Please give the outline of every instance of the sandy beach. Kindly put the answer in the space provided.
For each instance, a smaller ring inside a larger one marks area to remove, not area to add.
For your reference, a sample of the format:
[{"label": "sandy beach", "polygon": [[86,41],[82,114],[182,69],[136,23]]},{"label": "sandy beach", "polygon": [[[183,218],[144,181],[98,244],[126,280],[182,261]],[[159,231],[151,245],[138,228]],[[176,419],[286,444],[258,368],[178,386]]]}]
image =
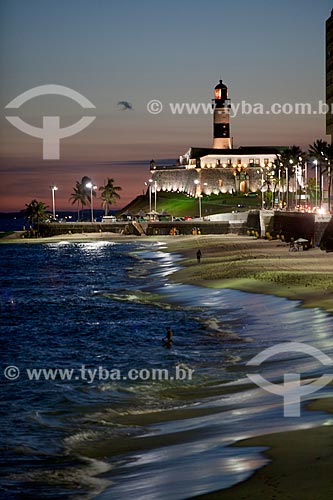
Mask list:
[{"label": "sandy beach", "polygon": [[311,500],[326,500],[333,496],[333,480],[329,472],[332,468],[333,460],[332,454],[333,446],[332,428],[324,426],[319,428],[274,434],[237,443],[243,446],[264,446],[268,448],[265,454],[271,461],[268,465],[257,471],[250,479],[231,488],[205,495],[197,496],[198,500],[237,500],[241,499],[262,500],[266,499]]},{"label": "sandy beach", "polygon": [[[233,288],[248,292],[270,294],[302,301],[302,305],[308,307],[320,307],[332,313],[333,309],[333,255],[316,248],[308,251],[290,252],[288,245],[278,241],[269,241],[229,235],[220,237],[210,236],[195,237],[191,240],[170,240],[167,245],[169,250],[182,254],[184,258],[181,262],[183,268],[172,275],[173,280],[206,287],[221,288]],[[314,500],[325,500],[333,496],[333,481],[328,472],[333,467],[333,439],[331,421],[327,419],[330,425],[318,428],[273,434],[240,442],[238,446],[267,446],[265,454],[271,461],[268,465],[257,471],[250,479],[231,488],[213,493],[196,497],[204,500],[223,500],[243,499],[260,500],[277,498],[295,500],[303,499]],[[332,413],[333,409],[332,398],[312,402],[307,408]],[[196,251],[199,247],[202,253],[201,264],[196,262]]]},{"label": "sandy beach", "polygon": [[99,233],[83,233],[65,234],[52,236],[48,237],[32,238],[24,238],[21,236],[25,234],[25,231],[17,231],[7,235],[3,236],[0,240],[0,244],[42,244],[55,242],[60,241],[64,241],[79,242],[99,240],[112,241],[122,241],[124,242],[138,239],[138,237],[129,235],[125,236],[117,233],[111,233],[107,232]]},{"label": "sandy beach", "polygon": [[[181,262],[182,268],[171,276],[174,281],[207,287],[218,288],[229,288],[241,290],[247,292],[268,294],[302,301],[303,305],[309,307],[320,307],[330,312],[333,312],[333,254],[324,252],[317,248],[306,251],[289,252],[289,245],[277,240],[269,241],[250,237],[231,235],[218,236],[214,235],[209,236],[170,238],[167,243],[168,251],[180,253],[184,257]],[[202,255],[201,262],[198,266],[196,259],[196,251],[200,248]]]},{"label": "sandy beach", "polygon": [[[303,306],[323,308],[331,314],[333,310],[333,254],[323,252],[318,248],[297,252],[289,252],[289,246],[278,240],[270,241],[235,235],[189,236],[137,238],[108,233],[94,234],[66,235],[33,240],[24,240],[13,237],[2,238],[1,243],[18,243],[25,244],[48,243],[56,241],[71,241],[108,240],[125,242],[137,239],[141,241],[158,241],[165,244],[165,251],[176,253],[183,257],[180,262],[181,268],[169,277],[172,281],[214,288],[231,288],[254,293],[269,294],[301,301]],[[332,398],[312,402],[308,407],[311,411],[323,411],[328,413],[326,426],[274,434],[239,442],[238,446],[262,446],[267,447],[265,454],[271,461],[268,465],[255,472],[251,478],[233,487],[197,497],[201,499],[255,499],[325,500],[333,496],[333,481],[329,473],[333,465],[333,437],[330,416],[333,410]],[[196,253],[199,248],[202,254],[201,264],[197,264]]]}]

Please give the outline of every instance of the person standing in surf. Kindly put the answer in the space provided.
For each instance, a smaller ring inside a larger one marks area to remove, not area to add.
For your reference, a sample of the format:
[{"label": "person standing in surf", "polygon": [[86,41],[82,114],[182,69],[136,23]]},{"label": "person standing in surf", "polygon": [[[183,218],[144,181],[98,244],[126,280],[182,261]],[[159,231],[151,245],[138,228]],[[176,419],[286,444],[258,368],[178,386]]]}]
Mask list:
[{"label": "person standing in surf", "polygon": [[170,327],[167,327],[167,337],[162,340],[163,343],[165,347],[170,348],[171,348],[173,340],[172,341],[173,336],[173,332]]}]

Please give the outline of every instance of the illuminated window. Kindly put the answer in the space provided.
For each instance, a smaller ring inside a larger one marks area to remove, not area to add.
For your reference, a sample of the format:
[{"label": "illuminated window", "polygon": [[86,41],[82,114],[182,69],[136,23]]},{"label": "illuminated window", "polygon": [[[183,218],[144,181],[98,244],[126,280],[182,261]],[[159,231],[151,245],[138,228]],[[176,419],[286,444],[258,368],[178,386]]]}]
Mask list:
[{"label": "illuminated window", "polygon": [[221,99],[221,89],[215,89],[214,93],[215,95],[215,99]]}]

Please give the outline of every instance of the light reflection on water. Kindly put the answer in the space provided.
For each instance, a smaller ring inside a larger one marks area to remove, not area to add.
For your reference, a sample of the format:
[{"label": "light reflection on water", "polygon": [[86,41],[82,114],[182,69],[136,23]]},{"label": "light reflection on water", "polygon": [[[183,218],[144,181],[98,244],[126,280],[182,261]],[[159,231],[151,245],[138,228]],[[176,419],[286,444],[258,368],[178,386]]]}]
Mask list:
[{"label": "light reflection on water", "polygon": [[[159,246],[142,244],[127,245],[98,242],[60,243],[30,247],[16,246],[7,249],[1,305],[3,322],[2,335],[6,363],[44,363],[46,358],[52,366],[79,366],[83,363],[93,366],[102,362],[109,367],[172,367],[182,364],[195,369],[195,379],[190,386],[186,383],[116,383],[105,381],[90,386],[80,383],[42,383],[38,386],[12,384],[6,399],[13,411],[3,424],[3,435],[7,432],[6,468],[12,462],[18,472],[15,499],[23,499],[27,485],[20,491],[19,478],[29,475],[34,499],[43,498],[49,491],[38,493],[35,470],[43,471],[41,453],[46,454],[43,481],[54,491],[49,465],[57,460],[66,471],[66,457],[71,456],[78,479],[85,468],[76,462],[78,455],[100,460],[95,473],[114,461],[114,448],[122,450],[117,440],[132,438],[136,451],[119,467],[114,468],[110,477],[115,483],[97,498],[177,500],[230,485],[241,480],[267,461],[254,449],[227,447],[239,439],[277,431],[326,424],[331,420],[324,413],[303,411],[300,419],[283,419],[282,399],[253,386],[246,377],[246,361],[265,348],[286,341],[306,342],[333,357],[332,317],[320,310],[300,308],[298,303],[275,297],[243,293],[235,290],[214,290],[167,282],[167,276],[179,267],[179,257],[159,251]],[[281,381],[285,372],[296,371],[307,377],[316,377],[324,371],[315,359],[297,353],[274,358],[263,366],[261,374],[275,382]],[[168,309],[143,302],[138,290],[159,293],[174,306]],[[170,323],[175,331],[174,347],[168,351],[161,348],[160,340]],[[215,415],[196,416],[195,410],[215,410]],[[185,409],[193,412],[192,418],[178,418],[179,412]],[[147,453],[145,437],[156,440],[152,450]],[[319,394],[327,397],[331,390],[325,387]],[[173,414],[163,422],[166,409]],[[236,391],[243,384],[246,390]]]}]

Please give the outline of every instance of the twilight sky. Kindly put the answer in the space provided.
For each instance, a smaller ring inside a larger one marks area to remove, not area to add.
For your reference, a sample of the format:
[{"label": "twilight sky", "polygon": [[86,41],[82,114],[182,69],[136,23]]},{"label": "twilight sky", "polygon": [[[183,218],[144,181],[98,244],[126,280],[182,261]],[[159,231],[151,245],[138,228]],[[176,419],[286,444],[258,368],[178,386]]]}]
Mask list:
[{"label": "twilight sky", "polygon": [[[57,194],[57,209],[71,208],[68,199],[76,180],[88,174],[98,186],[108,177],[113,177],[123,190],[120,207],[142,192],[149,175],[149,161],[176,158],[191,146],[210,146],[212,141],[212,116],[206,113],[173,115],[168,103],[210,103],[213,88],[221,77],[228,86],[232,102],[262,103],[267,110],[273,103],[310,103],[317,109],[319,100],[325,101],[325,23],[333,6],[330,0],[229,0],[213,0],[209,2],[188,0],[0,0],[0,65],[1,75],[0,96],[3,111],[0,120],[0,212],[20,209],[34,197],[51,206],[50,185],[54,183],[60,188]],[[325,117],[321,115],[243,115],[239,113],[230,124],[235,147],[242,145],[298,145],[304,148],[318,138],[325,138]],[[29,124],[41,127],[43,115],[60,116],[61,127],[75,123],[84,115],[97,116],[93,124],[78,134],[60,141],[60,160],[42,160],[42,140],[29,136],[14,128],[4,117],[18,115]],[[45,84],[65,85],[81,93],[96,106],[96,110],[84,110],[75,102],[60,96],[42,96],[25,103],[19,110],[3,110],[7,103],[26,90]],[[152,115],[147,110],[147,103],[153,99],[161,100],[164,108],[160,114]],[[116,104],[120,101],[129,101],[134,108],[123,110]]]}]

